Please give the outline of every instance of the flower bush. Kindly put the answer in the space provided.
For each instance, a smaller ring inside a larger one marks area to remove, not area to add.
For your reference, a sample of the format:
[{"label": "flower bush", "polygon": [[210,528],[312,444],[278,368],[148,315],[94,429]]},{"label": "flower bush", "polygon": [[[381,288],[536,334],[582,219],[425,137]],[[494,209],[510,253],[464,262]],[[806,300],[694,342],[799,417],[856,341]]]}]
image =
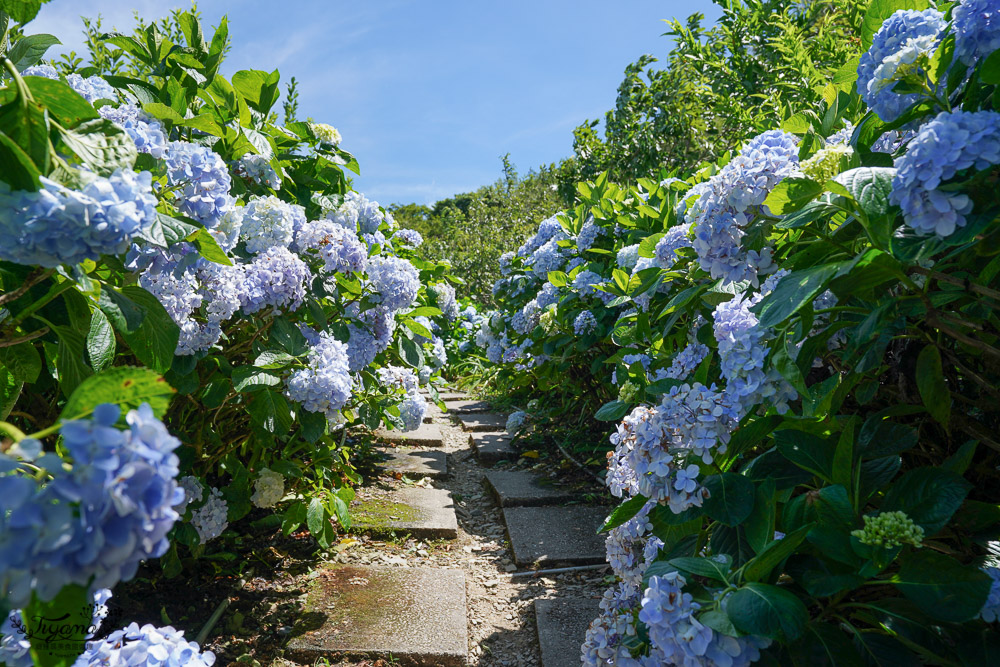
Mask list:
[{"label": "flower bush", "polygon": [[[230,558],[226,545],[252,511],[269,513],[287,534],[305,526],[324,548],[334,539],[334,523],[350,526],[349,505],[358,476],[351,465],[348,431],[359,437],[380,426],[413,430],[422,422],[428,400],[438,400],[434,382],[445,371],[452,334],[467,338],[448,264],[417,258],[420,234],[398,227],[390,213],[352,189],[349,174],[359,166],[331,125],[277,119],[278,71],[242,70],[227,78],[218,71],[230,40],[225,19],[208,40],[194,12],[175,13],[176,33],[168,37],[154,24],[93,39],[116,53],[114,69],[75,71],[75,63],[40,64],[49,36],[22,34],[38,6],[2,1],[5,33],[0,91],[0,234],[5,239],[0,250],[0,496],[0,612],[22,608],[28,628],[49,609],[83,609],[96,591],[135,577],[140,562],[159,560],[164,576],[175,576],[202,557]],[[212,664],[214,659],[172,629],[132,625],[91,644],[79,664]],[[4,642],[39,664],[56,664],[50,653],[24,643],[6,629]],[[467,308],[463,322],[475,321],[475,310]]]},{"label": "flower bush", "polygon": [[1000,265],[996,89],[1000,82],[996,3],[967,0],[937,7],[873,1],[857,38],[862,50],[819,88],[822,103],[787,113],[780,126],[736,141],[722,159],[620,185],[604,174],[578,186],[574,206],[545,220],[514,254],[503,257],[493,293],[496,310],[482,314],[470,356],[479,360],[483,379],[528,406],[531,422],[559,431],[566,416],[591,408],[596,420],[618,423],[608,440],[606,485],[622,502],[606,522],[608,560],[620,581],[609,589],[581,650],[585,665],[872,664],[988,664],[1000,653],[996,630],[998,507],[997,485],[1000,292],[993,287]]}]

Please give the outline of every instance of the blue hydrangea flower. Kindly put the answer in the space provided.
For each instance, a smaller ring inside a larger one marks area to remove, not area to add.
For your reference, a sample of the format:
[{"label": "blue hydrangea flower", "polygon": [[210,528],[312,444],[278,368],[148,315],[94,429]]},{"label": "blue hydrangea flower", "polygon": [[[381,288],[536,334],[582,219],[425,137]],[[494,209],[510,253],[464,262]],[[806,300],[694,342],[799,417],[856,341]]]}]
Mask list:
[{"label": "blue hydrangea flower", "polygon": [[639,244],[634,244],[621,248],[616,255],[616,264],[624,270],[631,271],[636,265],[639,260]]},{"label": "blue hydrangea flower", "polygon": [[990,623],[996,622],[1000,617],[1000,568],[990,566],[982,569],[992,578],[991,587],[987,600],[981,610],[979,616],[983,620]]},{"label": "blue hydrangea flower", "polygon": [[666,269],[672,268],[678,257],[677,250],[684,247],[691,247],[692,243],[689,237],[690,229],[690,224],[683,223],[672,227],[666,231],[664,235],[657,243],[655,247],[654,254],[655,263],[659,268]]},{"label": "blue hydrangea flower", "polygon": [[894,160],[897,171],[892,182],[891,202],[900,206],[907,224],[921,234],[934,233],[941,237],[948,236],[966,224],[966,215],[972,211],[973,203],[967,195],[961,192],[949,192],[938,187],[965,170],[982,170],[1000,163],[1000,113],[993,111],[966,112],[958,110],[951,112],[943,112],[923,125],[902,156]]},{"label": "blue hydrangea flower", "polygon": [[591,311],[582,311],[575,319],[573,325],[574,333],[578,336],[584,336],[595,332],[598,326],[596,319]]},{"label": "blue hydrangea flower", "polygon": [[378,354],[387,349],[392,339],[395,323],[393,312],[381,306],[359,313],[352,313],[358,320],[358,324],[352,323],[348,325],[349,335],[348,345],[349,367],[352,372],[357,372],[372,363]]},{"label": "blue hydrangea flower", "polygon": [[512,435],[521,429],[527,419],[527,413],[519,410],[508,416],[505,427],[507,432]]},{"label": "blue hydrangea flower", "polygon": [[397,241],[401,244],[414,248],[416,248],[423,244],[423,239],[421,235],[417,230],[409,229],[399,229],[392,235],[392,240]]},{"label": "blue hydrangea flower", "polygon": [[438,308],[442,311],[444,317],[450,321],[458,320],[459,314],[459,305],[457,301],[455,288],[449,283],[438,283],[429,287],[428,292],[433,296]]},{"label": "blue hydrangea flower", "polygon": [[342,205],[335,211],[329,213],[327,217],[337,223],[358,231],[360,235],[374,234],[386,219],[377,202],[368,200],[360,193],[352,191],[346,194]]},{"label": "blue hydrangea flower", "polygon": [[367,263],[368,253],[366,246],[360,241],[353,230],[328,220],[305,223],[295,236],[295,244],[300,253],[313,248],[323,260],[325,271],[346,273],[363,271]]},{"label": "blue hydrangea flower", "polygon": [[558,232],[530,255],[525,261],[525,265],[530,268],[530,272],[538,279],[544,280],[549,272],[562,269],[567,259],[564,249],[559,246],[558,242],[564,239],[566,235],[560,228]]},{"label": "blue hydrangea flower", "polygon": [[149,624],[141,626],[134,622],[125,628],[114,632],[99,642],[92,643],[84,654],[74,663],[74,667],[106,667],[112,665],[116,667],[212,667],[215,662],[215,655],[210,651],[201,651],[197,643],[185,640],[182,631],[178,631],[169,626],[158,628]]},{"label": "blue hydrangea flower", "polygon": [[955,48],[956,56],[966,64],[971,65],[1000,48],[1000,3],[996,0],[962,0],[955,5],[952,14],[952,29],[956,37]]},{"label": "blue hydrangea flower", "polygon": [[899,94],[893,91],[901,66],[912,64],[922,57],[931,54],[938,44],[940,35],[946,26],[943,14],[934,8],[921,11],[909,10],[898,10],[886,19],[874,36],[872,46],[862,55],[859,63],[857,88],[863,99],[882,121],[891,122],[900,116],[905,109],[920,100],[919,93]]},{"label": "blue hydrangea flower", "polygon": [[2,459],[4,472],[0,477],[0,589],[14,608],[27,606],[33,592],[42,601],[52,600],[61,589],[70,584],[89,586],[92,593],[133,577],[141,561],[162,556],[170,545],[166,537],[179,515],[172,507],[181,501],[182,491],[177,487],[178,459],[173,452],[180,444],[145,404],[127,414],[128,430],[115,428],[121,411],[117,405],[103,403],[95,408],[92,419],[65,421],[60,426],[63,444],[74,466],[66,471],[58,457],[46,467],[53,479],[41,486],[33,479],[17,473],[17,465],[5,455]]},{"label": "blue hydrangea flower", "polygon": [[150,173],[118,169],[108,179],[85,172],[78,173],[87,184],[80,190],[72,190],[42,176],[40,180],[42,187],[38,192],[11,191],[5,183],[0,182],[0,259],[17,263],[53,267],[63,264],[75,264],[87,259],[97,260],[100,256],[124,254],[132,240],[150,227],[156,218],[156,199],[152,192]]},{"label": "blue hydrangea flower", "polygon": [[280,177],[276,171],[270,163],[264,156],[248,153],[240,158],[237,164],[237,170],[239,174],[261,185],[264,185],[276,191],[281,189],[282,182]]},{"label": "blue hydrangea flower", "polygon": [[292,241],[297,230],[307,226],[303,207],[285,202],[274,196],[253,198],[243,211],[243,219],[240,235],[248,252],[259,253],[276,246],[288,246]]},{"label": "blue hydrangea flower", "polygon": [[562,227],[555,215],[542,221],[539,225],[537,232],[524,243],[519,248],[515,254],[519,257],[528,257],[534,253],[557,234],[562,231]]},{"label": "blue hydrangea flower", "polygon": [[228,168],[220,156],[207,147],[183,141],[176,141],[169,144],[167,155],[167,175],[170,186],[177,187],[175,205],[181,213],[197,220],[209,228],[215,227],[223,214],[233,206],[234,200],[229,194],[232,183]]},{"label": "blue hydrangea flower", "polygon": [[[76,73],[71,73],[65,79],[73,90],[85,98],[88,102],[92,103],[100,99],[115,101],[117,97],[113,87],[104,79],[96,75],[85,78]],[[50,65],[41,64],[26,68],[21,74],[25,76],[38,76],[55,80],[60,78],[58,72]]]},{"label": "blue hydrangea flower", "polygon": [[407,393],[404,399],[398,406],[402,423],[403,421],[402,431],[407,432],[414,431],[418,429],[422,423],[427,409],[427,403],[423,396],[418,392],[414,390]]},{"label": "blue hydrangea flower", "polygon": [[251,263],[244,266],[244,279],[240,295],[244,313],[251,314],[270,306],[287,309],[291,311],[296,310],[302,303],[305,297],[307,287],[311,283],[312,277],[308,267],[302,259],[284,247],[275,246],[257,255]]},{"label": "blue hydrangea flower", "polygon": [[584,222],[576,238],[576,243],[578,252],[582,253],[592,247],[597,238],[605,233],[604,228],[596,224],[592,216]]},{"label": "blue hydrangea flower", "polygon": [[628,582],[620,582],[605,592],[600,603],[601,614],[590,624],[581,647],[581,658],[583,667],[661,667],[665,662],[656,662],[656,656],[633,657],[625,641],[636,635],[634,618],[640,602],[640,593],[637,587]]},{"label": "blue hydrangea flower", "polygon": [[98,109],[100,115],[122,127],[135,143],[138,152],[150,154],[154,158],[161,159],[166,155],[168,148],[168,141],[164,127],[159,121],[147,115],[134,104],[125,104],[118,107],[106,104]]},{"label": "blue hydrangea flower", "polygon": [[370,279],[380,303],[386,310],[395,311],[409,307],[416,297],[420,287],[419,272],[409,261],[396,257],[379,257],[370,259],[368,270]]},{"label": "blue hydrangea flower", "polygon": [[310,348],[307,358],[307,367],[294,372],[288,379],[287,394],[291,400],[301,403],[305,410],[323,413],[330,419],[334,418],[351,397],[354,382],[349,370],[348,345],[333,338],[328,332],[320,332],[318,342]]},{"label": "blue hydrangea flower", "polygon": [[605,541],[607,560],[615,574],[624,581],[635,586],[641,585],[643,576],[651,560],[646,558],[646,543],[660,541],[650,534],[653,528],[649,518],[649,513],[657,505],[653,500],[645,504],[633,518],[610,531]]}]

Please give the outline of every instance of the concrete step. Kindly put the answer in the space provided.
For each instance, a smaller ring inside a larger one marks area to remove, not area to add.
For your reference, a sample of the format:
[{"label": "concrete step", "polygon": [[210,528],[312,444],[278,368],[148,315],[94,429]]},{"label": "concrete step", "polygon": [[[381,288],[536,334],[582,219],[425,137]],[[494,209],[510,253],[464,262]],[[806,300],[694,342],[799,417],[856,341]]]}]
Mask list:
[{"label": "concrete step", "polygon": [[461,423],[464,430],[476,432],[504,432],[506,427],[507,416],[502,414],[492,413],[474,413],[472,414],[461,414],[457,415]]},{"label": "concrete step", "polygon": [[540,649],[542,667],[578,667],[581,663],[581,647],[589,625],[600,613],[600,600],[583,598],[556,598],[534,600],[537,633]]},{"label": "concrete step", "polygon": [[400,664],[425,666],[464,667],[467,663],[468,641],[465,574],[459,570],[432,568],[396,568],[352,566],[334,566],[321,568],[310,585],[304,610],[287,646],[289,656],[312,665],[326,659],[328,665],[344,658],[381,658]]},{"label": "concrete step", "polygon": [[518,455],[511,443],[511,437],[505,433],[478,433],[472,432],[470,436],[470,443],[474,448],[480,462],[486,465],[491,465],[499,461],[517,459]]},{"label": "concrete step", "polygon": [[446,401],[445,404],[449,413],[454,414],[463,414],[482,413],[487,412],[492,409],[491,404],[485,401],[471,400],[460,400],[456,401]]},{"label": "concrete step", "polygon": [[357,498],[351,503],[352,531],[378,535],[405,533],[419,539],[457,539],[458,524],[453,501],[447,490],[418,487],[402,487],[384,496]]},{"label": "concrete step", "polygon": [[522,568],[535,565],[548,567],[598,564],[605,562],[605,535],[597,535],[597,530],[602,526],[611,508],[596,506],[577,506],[559,507],[507,507],[502,510],[516,565]]},{"label": "concrete step", "polygon": [[437,424],[424,423],[414,431],[406,432],[381,428],[375,432],[375,436],[392,443],[400,445],[416,446],[439,447],[443,446],[444,442],[442,431]]},{"label": "concrete step", "polygon": [[568,503],[577,499],[577,495],[566,489],[544,484],[539,476],[533,473],[525,471],[512,471],[490,470],[485,473],[484,480],[501,507],[534,506],[557,505]]},{"label": "concrete step", "polygon": [[412,479],[420,479],[424,477],[439,478],[447,476],[448,472],[447,459],[447,454],[439,449],[433,450],[398,447],[381,450],[387,459],[380,466],[388,472]]}]

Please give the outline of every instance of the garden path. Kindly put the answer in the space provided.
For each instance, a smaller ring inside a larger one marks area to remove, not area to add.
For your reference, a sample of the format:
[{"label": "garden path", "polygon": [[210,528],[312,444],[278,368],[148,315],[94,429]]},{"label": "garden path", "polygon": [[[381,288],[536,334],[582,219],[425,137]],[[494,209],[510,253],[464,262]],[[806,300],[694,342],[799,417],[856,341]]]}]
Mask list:
[{"label": "garden path", "polygon": [[288,647],[288,657],[311,664],[322,658],[340,666],[389,664],[560,667],[579,664],[579,647],[589,622],[596,617],[609,570],[602,568],[549,573],[549,569],[604,563],[603,538],[595,535],[609,508],[578,504],[598,489],[553,485],[544,473],[556,466],[520,456],[510,436],[504,432],[506,416],[490,412],[491,406],[458,392],[442,393],[448,412],[432,411],[422,429],[411,434],[380,432],[386,443],[382,475],[360,490],[352,513],[359,518],[358,542],[340,551],[334,564],[318,573],[307,607],[324,621],[293,638]]}]

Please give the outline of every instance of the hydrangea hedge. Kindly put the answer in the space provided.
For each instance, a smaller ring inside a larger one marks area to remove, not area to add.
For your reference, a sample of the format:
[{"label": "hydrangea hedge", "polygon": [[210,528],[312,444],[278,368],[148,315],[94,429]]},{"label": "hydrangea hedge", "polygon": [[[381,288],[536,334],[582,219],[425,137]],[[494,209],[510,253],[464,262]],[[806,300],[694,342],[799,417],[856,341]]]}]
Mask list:
[{"label": "hydrangea hedge", "polygon": [[999,393],[1000,380],[1000,199],[995,191],[1000,173],[1000,2],[983,0],[938,4],[872,0],[859,40],[865,52],[844,65],[822,91],[823,105],[789,114],[779,127],[741,141],[717,163],[620,186],[603,177],[579,185],[576,206],[543,222],[534,236],[503,258],[494,296],[501,309],[482,315],[475,341],[490,379],[532,400],[511,426],[523,429],[574,409],[562,397],[604,401],[596,419],[619,422],[610,437],[606,484],[622,502],[606,523],[608,560],[620,580],[606,594],[581,651],[585,665],[908,664],[992,664],[1000,660],[1000,564]]},{"label": "hydrangea hedge", "polygon": [[[230,41],[225,18],[209,39],[194,12],[175,13],[176,35],[165,35],[158,24],[100,37],[129,75],[86,67],[72,72],[39,62],[55,37],[23,34],[38,3],[0,1],[3,76],[0,87],[0,347],[0,613],[5,617],[0,662],[15,665],[79,663],[210,665],[214,659],[171,628],[129,626],[84,646],[92,600],[102,605],[116,583],[133,578],[141,561],[158,558],[168,577],[205,555],[224,559],[230,524],[263,507],[257,518],[290,532],[304,526],[326,547],[335,535],[334,522],[347,526],[355,482],[348,430],[419,427],[427,406],[421,386],[437,401],[434,383],[459,343],[442,337],[469,337],[475,309],[460,312],[447,262],[427,262],[413,255],[421,235],[399,227],[379,204],[352,190],[347,171],[359,171],[336,129],[322,123],[279,121],[272,109],[278,98],[278,71],[242,70],[225,77],[219,70]],[[67,615],[78,651],[58,651],[26,641],[39,618]]]}]

